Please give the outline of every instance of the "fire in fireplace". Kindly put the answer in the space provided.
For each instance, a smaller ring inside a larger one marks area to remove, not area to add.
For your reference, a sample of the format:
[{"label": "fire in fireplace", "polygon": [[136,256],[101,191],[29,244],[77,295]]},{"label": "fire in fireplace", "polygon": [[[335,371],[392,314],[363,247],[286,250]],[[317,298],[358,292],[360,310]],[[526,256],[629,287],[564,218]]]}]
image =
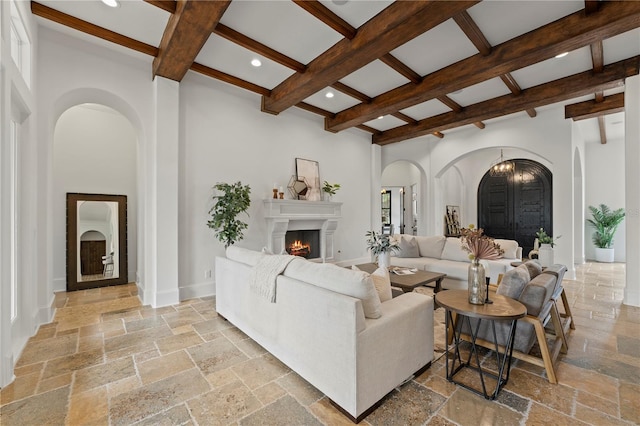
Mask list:
[{"label": "fire in fireplace", "polygon": [[309,259],[320,257],[320,247],[319,243],[320,237],[320,230],[296,230],[294,231],[287,231],[285,235],[285,250],[291,255],[303,257]]}]

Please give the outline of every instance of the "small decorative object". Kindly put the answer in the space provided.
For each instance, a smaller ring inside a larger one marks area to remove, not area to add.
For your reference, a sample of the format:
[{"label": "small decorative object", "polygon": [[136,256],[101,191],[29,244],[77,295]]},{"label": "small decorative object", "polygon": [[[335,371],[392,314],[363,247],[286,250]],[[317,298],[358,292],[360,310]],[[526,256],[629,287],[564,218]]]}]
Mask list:
[{"label": "small decorative object", "polygon": [[[556,244],[553,237],[547,234],[543,228],[540,228],[540,230],[536,232],[536,239],[539,244],[538,253],[538,259],[542,267],[548,267],[554,264],[554,253],[553,248]],[[557,236],[559,237],[555,237],[556,240],[562,236]],[[536,244],[534,241],[534,248]]]},{"label": "small decorative object", "polygon": [[445,232],[445,236],[460,236],[460,225],[458,213],[460,207],[451,205],[446,205],[445,225],[446,227]]},{"label": "small decorative object", "polygon": [[606,204],[600,204],[599,208],[592,206],[588,206],[593,218],[586,221],[596,229],[592,237],[592,241],[596,247],[595,252],[596,261],[610,263],[614,261],[613,237],[619,225],[623,220],[625,216],[624,209],[611,210]]},{"label": "small decorative object", "polygon": [[486,293],[485,304],[491,304],[494,302],[489,299],[489,291],[490,281],[490,277],[486,277]]},{"label": "small decorative object", "polygon": [[273,191],[272,189],[273,193],[273,198],[276,199],[278,198],[278,189],[274,183]]},{"label": "small decorative object", "polygon": [[233,184],[219,183],[214,186],[214,189],[222,192],[222,195],[213,195],[215,201],[214,205],[209,212],[211,218],[207,223],[208,227],[215,230],[215,235],[219,240],[225,244],[225,249],[237,241],[243,239],[243,231],[249,225],[235,218],[241,213],[246,212],[250,205],[250,185],[244,185],[239,181]]},{"label": "small decorative object", "polygon": [[481,305],[485,303],[485,268],[480,262],[481,259],[491,260],[500,258],[504,251],[493,239],[483,234],[483,228],[477,228],[472,224],[467,228],[461,228],[461,236],[462,249],[469,253],[469,258],[472,262],[468,269],[468,301],[472,304]]},{"label": "small decorative object", "polygon": [[321,201],[321,193],[319,171],[319,166],[317,161],[296,158],[296,169],[297,179],[305,179],[309,190],[303,195],[299,195],[298,198],[310,201]]},{"label": "small decorative object", "polygon": [[336,194],[339,189],[341,188],[340,184],[336,183],[337,184],[330,184],[328,181],[324,181],[322,189],[325,194],[327,195],[328,201],[330,201],[332,196]]},{"label": "small decorative object", "polygon": [[309,187],[308,183],[305,178],[299,178],[293,174],[287,187],[290,192],[293,199],[298,200],[304,200],[308,191]]},{"label": "small decorative object", "polygon": [[399,251],[399,247],[398,243],[390,238],[390,235],[382,234],[375,231],[369,231],[365,234],[367,238],[367,247],[372,253],[372,254],[377,256],[378,260],[378,266],[386,268],[390,267],[390,253]]}]

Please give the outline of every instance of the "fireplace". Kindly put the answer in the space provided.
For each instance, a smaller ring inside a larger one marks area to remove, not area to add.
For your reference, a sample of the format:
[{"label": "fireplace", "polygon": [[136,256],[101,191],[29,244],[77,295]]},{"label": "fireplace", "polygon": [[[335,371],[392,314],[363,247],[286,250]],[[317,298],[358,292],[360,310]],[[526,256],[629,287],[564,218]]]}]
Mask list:
[{"label": "fireplace", "polygon": [[[295,253],[302,255],[315,262],[330,262],[335,260],[334,234],[341,216],[341,203],[337,202],[268,199],[263,201],[265,219],[267,227],[267,248],[274,253],[292,252],[290,247],[293,243]],[[301,235],[289,237],[289,232],[301,232],[306,235]],[[315,236],[307,236],[306,233],[313,233]],[[299,244],[294,243],[299,240]]]},{"label": "fireplace", "polygon": [[287,231],[285,235],[285,250],[291,255],[303,257],[309,259],[320,258],[320,230],[293,230],[291,231]]}]

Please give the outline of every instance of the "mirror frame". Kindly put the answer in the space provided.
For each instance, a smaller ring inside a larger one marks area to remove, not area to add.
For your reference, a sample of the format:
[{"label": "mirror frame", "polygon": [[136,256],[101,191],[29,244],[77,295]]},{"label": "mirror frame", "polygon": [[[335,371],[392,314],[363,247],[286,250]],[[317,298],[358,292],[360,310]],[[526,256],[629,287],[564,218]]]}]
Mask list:
[{"label": "mirror frame", "polygon": [[[128,283],[127,224],[127,195],[113,195],[78,193],[67,193],[67,204],[66,204],[67,216],[67,291],[71,291],[124,284]],[[77,276],[78,254],[77,231],[78,219],[77,214],[78,210],[77,206],[79,201],[93,201],[116,202],[118,206],[118,233],[119,245],[118,249],[119,271],[117,278],[107,278],[89,281],[78,281]]]}]

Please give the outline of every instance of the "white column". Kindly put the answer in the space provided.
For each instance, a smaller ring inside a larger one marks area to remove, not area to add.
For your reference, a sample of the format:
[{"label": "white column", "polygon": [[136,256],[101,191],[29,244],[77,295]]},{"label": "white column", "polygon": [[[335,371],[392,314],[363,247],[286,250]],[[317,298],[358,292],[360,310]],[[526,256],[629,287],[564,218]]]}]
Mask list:
[{"label": "white column", "polygon": [[155,77],[154,82],[154,109],[155,134],[146,150],[147,154],[145,172],[146,202],[145,273],[143,295],[144,303],[157,307],[179,303],[178,266],[178,199],[179,113],[179,83],[162,77]]},{"label": "white column", "polygon": [[625,224],[626,234],[626,284],[623,303],[634,306],[640,306],[640,258],[640,184],[640,169],[638,165],[640,161],[640,76],[637,75],[626,79],[625,88],[625,193],[626,222]]}]

